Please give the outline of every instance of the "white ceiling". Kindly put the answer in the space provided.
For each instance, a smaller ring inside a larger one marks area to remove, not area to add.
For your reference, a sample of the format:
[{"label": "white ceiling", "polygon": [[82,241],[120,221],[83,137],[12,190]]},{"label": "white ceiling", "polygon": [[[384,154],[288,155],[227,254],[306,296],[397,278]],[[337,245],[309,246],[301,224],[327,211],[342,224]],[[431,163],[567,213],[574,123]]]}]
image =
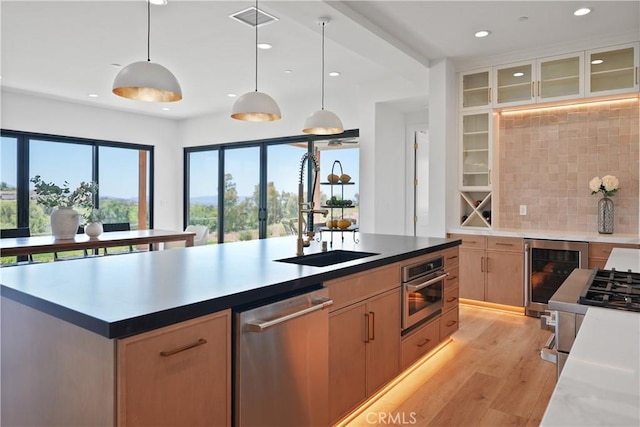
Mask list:
[{"label": "white ceiling", "polygon": [[[460,68],[529,58],[554,52],[575,50],[640,39],[640,5],[639,1],[404,1],[264,1],[259,2],[260,9],[278,17],[279,21],[259,28],[260,41],[271,43],[274,49],[259,52],[259,89],[275,98],[285,112],[288,100],[307,97],[320,108],[320,28],[315,21],[322,16],[331,16],[332,22],[326,28],[326,71],[338,70],[343,74],[336,78],[326,77],[326,107],[331,110],[332,94],[355,92],[358,87],[393,77],[402,78],[424,88],[430,61],[449,56]],[[146,59],[146,2],[142,0],[62,1],[18,1],[2,0],[0,4],[1,24],[1,83],[4,90],[27,92],[83,103],[177,119],[230,111],[234,100],[226,95],[231,92],[240,95],[254,89],[254,33],[252,28],[230,19],[228,15],[254,5],[253,1],[208,1],[170,0],[167,6],[151,6],[151,60],[169,68],[182,84],[184,100],[168,104],[150,104],[123,99],[111,94],[111,85],[120,68],[112,66]],[[579,18],[572,16],[573,10],[582,5],[593,7],[592,14]],[[491,37],[475,39],[472,34],[479,29],[491,29]],[[99,98],[88,98],[89,93],[99,94]]]}]

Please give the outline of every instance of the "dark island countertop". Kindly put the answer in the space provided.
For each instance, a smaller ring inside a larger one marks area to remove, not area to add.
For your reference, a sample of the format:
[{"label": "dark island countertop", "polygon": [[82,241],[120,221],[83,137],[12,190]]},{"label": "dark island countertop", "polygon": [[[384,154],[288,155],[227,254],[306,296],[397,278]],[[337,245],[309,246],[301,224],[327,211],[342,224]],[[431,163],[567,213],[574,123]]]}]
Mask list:
[{"label": "dark island countertop", "polygon": [[[319,284],[325,281],[459,245],[460,240],[453,239],[372,234],[359,233],[359,243],[353,242],[350,236],[345,236],[345,242],[334,241],[332,250],[339,249],[378,253],[373,256],[324,267],[315,267],[278,262],[274,260],[295,256],[296,236],[159,251],[100,257],[2,268],[0,272],[1,292],[3,296],[64,320],[108,338],[120,338],[191,319],[221,310],[240,306]],[[320,243],[314,241],[310,248],[305,248],[305,254],[320,252]]]}]

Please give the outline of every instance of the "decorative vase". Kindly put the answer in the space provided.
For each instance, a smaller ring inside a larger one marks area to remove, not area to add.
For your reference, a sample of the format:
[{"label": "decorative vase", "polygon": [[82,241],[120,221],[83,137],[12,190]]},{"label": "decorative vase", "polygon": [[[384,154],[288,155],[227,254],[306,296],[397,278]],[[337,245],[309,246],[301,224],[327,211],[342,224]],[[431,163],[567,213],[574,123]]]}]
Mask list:
[{"label": "decorative vase", "polygon": [[598,201],[598,232],[602,234],[612,234],[614,230],[614,205],[612,200],[606,197],[603,198]]},{"label": "decorative vase", "polygon": [[81,215],[73,209],[69,207],[59,207],[51,213],[51,228],[54,238],[58,240],[65,240],[74,239],[77,233],[81,220]]},{"label": "decorative vase", "polygon": [[98,222],[93,222],[88,224],[85,228],[85,232],[89,237],[93,238],[97,237],[103,233],[103,227],[102,223]]}]

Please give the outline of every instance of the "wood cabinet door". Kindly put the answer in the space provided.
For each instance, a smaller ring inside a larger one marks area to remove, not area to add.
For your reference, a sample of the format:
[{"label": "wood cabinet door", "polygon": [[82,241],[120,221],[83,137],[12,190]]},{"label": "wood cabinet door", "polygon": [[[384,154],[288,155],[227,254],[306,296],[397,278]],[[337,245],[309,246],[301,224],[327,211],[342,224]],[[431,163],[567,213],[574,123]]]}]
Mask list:
[{"label": "wood cabinet door", "polygon": [[367,395],[366,391],[366,322],[367,304],[365,300],[333,312],[329,316],[329,417],[332,424],[336,422],[349,411],[365,399]]},{"label": "wood cabinet door", "polygon": [[490,302],[522,307],[524,306],[524,256],[522,253],[510,252],[501,252],[487,251],[487,285],[486,300]]},{"label": "wood cabinet door", "polygon": [[231,421],[231,310],[220,312],[120,340],[117,345],[118,401],[118,426],[146,426],[229,426]]},{"label": "wood cabinet door", "polygon": [[367,328],[368,335],[367,356],[367,394],[371,395],[399,373],[400,369],[401,325],[401,294],[399,288],[369,299],[367,305],[369,326]]},{"label": "wood cabinet door", "polygon": [[485,251],[481,250],[460,248],[459,252],[460,256],[459,271],[459,293],[461,298],[483,301],[485,298]]}]

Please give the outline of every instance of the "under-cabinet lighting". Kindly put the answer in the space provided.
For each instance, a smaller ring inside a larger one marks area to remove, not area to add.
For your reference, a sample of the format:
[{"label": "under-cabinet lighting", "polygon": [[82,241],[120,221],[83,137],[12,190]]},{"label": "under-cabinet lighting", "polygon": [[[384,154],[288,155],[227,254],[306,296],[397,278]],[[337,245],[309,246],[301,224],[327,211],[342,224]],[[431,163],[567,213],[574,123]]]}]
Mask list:
[{"label": "under-cabinet lighting", "polygon": [[499,111],[499,114],[503,115],[507,115],[527,113],[541,111],[572,109],[582,106],[587,106],[607,105],[627,103],[637,102],[639,98],[636,94],[636,96],[626,98],[583,102],[575,102],[570,104],[545,106],[546,107],[526,108]]},{"label": "under-cabinet lighting", "polygon": [[[344,418],[334,425],[337,427],[344,427],[350,423],[367,410],[372,408],[383,396],[395,388],[400,390],[411,387],[403,384],[402,381],[419,369],[429,360],[436,357],[446,360],[452,360],[456,355],[456,349],[446,349],[447,345],[454,341],[449,337],[420,358],[388,384],[368,399]],[[440,363],[436,363],[432,366],[427,366],[427,370],[436,370],[440,368]]]},{"label": "under-cabinet lighting", "polygon": [[591,61],[591,64],[594,65],[598,65],[603,63],[604,61],[601,59],[595,59]]},{"label": "under-cabinet lighting", "polygon": [[483,301],[471,300],[463,298],[460,298],[459,301],[461,305],[469,306],[479,308],[487,309],[504,313],[513,314],[518,314],[520,315],[525,313],[524,307],[519,307],[494,303]]},{"label": "under-cabinet lighting", "polygon": [[580,8],[573,12],[573,14],[576,16],[584,16],[590,13],[592,9],[588,8]]}]

